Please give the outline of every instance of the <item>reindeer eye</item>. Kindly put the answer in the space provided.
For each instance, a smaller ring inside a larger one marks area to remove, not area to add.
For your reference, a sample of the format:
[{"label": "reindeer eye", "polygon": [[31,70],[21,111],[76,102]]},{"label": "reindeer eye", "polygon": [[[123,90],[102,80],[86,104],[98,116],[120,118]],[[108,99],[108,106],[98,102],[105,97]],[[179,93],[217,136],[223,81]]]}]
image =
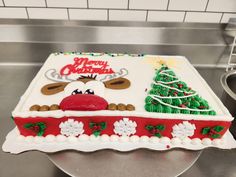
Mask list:
[{"label": "reindeer eye", "polygon": [[85,93],[83,92],[86,90],[85,85],[83,82],[79,81],[74,81],[72,82],[67,84],[67,85],[64,89],[64,96],[67,96],[65,97],[72,95]]},{"label": "reindeer eye", "polygon": [[94,90],[90,89],[87,89],[84,94],[94,94]]},{"label": "reindeer eye", "polygon": [[82,91],[78,89],[74,90],[71,94],[71,95],[82,94]]},{"label": "reindeer eye", "polygon": [[105,89],[104,83],[99,81],[90,81],[86,83],[84,88],[84,92],[82,93],[87,94],[92,94],[102,97],[104,97],[104,93]]}]

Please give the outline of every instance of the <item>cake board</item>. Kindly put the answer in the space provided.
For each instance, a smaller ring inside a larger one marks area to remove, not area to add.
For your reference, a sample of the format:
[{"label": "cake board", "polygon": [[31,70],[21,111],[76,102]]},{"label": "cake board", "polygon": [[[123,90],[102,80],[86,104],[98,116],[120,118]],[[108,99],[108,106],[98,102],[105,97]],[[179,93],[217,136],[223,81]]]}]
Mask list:
[{"label": "cake board", "polygon": [[[200,155],[202,151],[200,150],[188,150],[177,148],[160,152],[147,149],[134,149],[128,152],[120,152],[116,150],[107,149],[103,150],[98,150],[95,152],[90,153],[82,152],[75,151],[76,147],[74,150],[69,150],[53,153],[49,153],[47,154],[50,160],[59,168],[66,173],[72,176],[83,176],[92,177],[98,174],[109,177],[120,176],[120,175],[125,176],[134,175],[138,177],[141,176],[149,176],[151,172],[155,176],[178,176],[184,172],[193,165]],[[7,135],[7,141],[4,143],[3,148],[15,147],[17,150],[19,143],[19,139],[14,139],[18,133],[15,128]],[[233,137],[230,132],[227,132],[224,137],[224,145],[222,144],[219,148],[227,149],[236,148],[236,143]],[[24,142],[26,148],[29,142]],[[210,148],[210,145],[203,148]],[[170,168],[171,166],[171,170],[165,170]],[[146,168],[143,168],[144,163]],[[24,151],[28,151],[25,148]]]}]

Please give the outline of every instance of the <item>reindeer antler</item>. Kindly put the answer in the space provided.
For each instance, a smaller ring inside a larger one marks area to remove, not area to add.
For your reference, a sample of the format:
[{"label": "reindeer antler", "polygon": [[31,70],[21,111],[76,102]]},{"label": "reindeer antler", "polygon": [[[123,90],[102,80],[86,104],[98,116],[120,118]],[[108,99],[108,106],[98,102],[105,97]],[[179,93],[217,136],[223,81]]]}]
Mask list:
[{"label": "reindeer antler", "polygon": [[73,79],[69,79],[66,75],[64,76],[63,76],[56,72],[56,69],[48,69],[50,70],[46,71],[45,76],[47,79],[58,82],[69,82],[74,81]]},{"label": "reindeer antler", "polygon": [[126,76],[127,74],[128,76],[128,70],[125,68],[121,68],[120,71],[109,75],[107,75],[103,78],[102,78],[99,80],[103,82],[107,81],[117,78]]}]

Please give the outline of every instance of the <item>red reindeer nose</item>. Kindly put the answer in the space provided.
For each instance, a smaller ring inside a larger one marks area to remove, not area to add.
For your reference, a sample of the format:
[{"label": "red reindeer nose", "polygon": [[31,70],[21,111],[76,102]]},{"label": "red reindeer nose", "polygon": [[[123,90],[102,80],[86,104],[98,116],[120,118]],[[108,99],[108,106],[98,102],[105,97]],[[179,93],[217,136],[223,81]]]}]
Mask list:
[{"label": "red reindeer nose", "polygon": [[105,99],[101,97],[96,95],[82,94],[77,94],[75,95],[71,95],[67,97],[66,97],[61,101],[60,106],[60,107],[63,111],[68,110],[86,111],[93,111],[100,110],[104,110],[107,108],[108,104],[108,103]]}]

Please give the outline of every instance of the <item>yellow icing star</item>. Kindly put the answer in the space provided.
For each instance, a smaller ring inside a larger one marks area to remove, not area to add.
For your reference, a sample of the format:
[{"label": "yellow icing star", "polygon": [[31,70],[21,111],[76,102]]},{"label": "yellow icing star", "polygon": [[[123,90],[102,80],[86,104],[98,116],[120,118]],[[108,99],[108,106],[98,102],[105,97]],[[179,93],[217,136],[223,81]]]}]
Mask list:
[{"label": "yellow icing star", "polygon": [[152,65],[155,69],[157,69],[161,67],[163,65],[165,65],[171,68],[174,68],[172,67],[176,68],[178,64],[179,60],[172,58],[163,58],[156,56],[148,56],[144,58],[145,62]]},{"label": "yellow icing star", "polygon": [[166,61],[165,61],[161,59],[162,60],[157,61],[158,63],[162,65],[162,64],[166,65]]}]

